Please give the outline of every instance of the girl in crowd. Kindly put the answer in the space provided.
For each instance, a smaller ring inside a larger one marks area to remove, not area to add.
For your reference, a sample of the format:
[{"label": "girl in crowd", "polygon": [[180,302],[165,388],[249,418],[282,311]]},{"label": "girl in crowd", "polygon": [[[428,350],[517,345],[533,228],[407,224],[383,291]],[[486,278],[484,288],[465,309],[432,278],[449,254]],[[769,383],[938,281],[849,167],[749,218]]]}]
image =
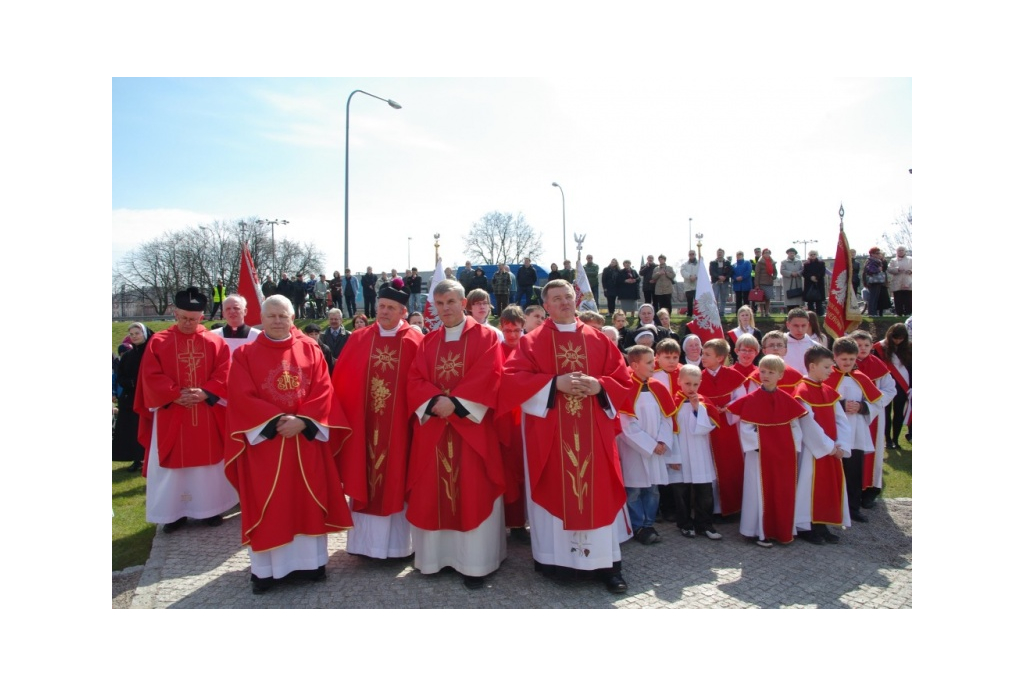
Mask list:
[{"label": "girl in crowd", "polygon": [[[911,344],[906,324],[898,323],[889,327],[884,340],[875,343],[873,352],[885,362],[896,384],[897,395],[885,409],[885,430],[886,448],[899,449],[899,436],[903,427],[908,398],[911,387]],[[907,439],[911,438],[908,431]]]}]

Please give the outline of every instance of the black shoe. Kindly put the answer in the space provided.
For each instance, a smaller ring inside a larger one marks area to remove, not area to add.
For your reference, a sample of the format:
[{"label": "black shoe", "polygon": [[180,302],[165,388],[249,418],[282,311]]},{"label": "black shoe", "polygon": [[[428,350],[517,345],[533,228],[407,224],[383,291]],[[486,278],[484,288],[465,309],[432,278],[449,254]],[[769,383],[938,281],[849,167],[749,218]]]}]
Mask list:
[{"label": "black shoe", "polygon": [[871,509],[875,508],[877,503],[875,498],[866,499],[862,499],[861,508],[867,509]]},{"label": "black shoe", "polygon": [[868,519],[861,513],[858,511],[856,512],[851,512],[850,515],[851,520],[856,522],[863,523],[867,523]]},{"label": "black shoe", "polygon": [[800,539],[815,545],[824,545],[825,543],[824,539],[818,532],[811,530],[813,531],[798,531],[796,536]]},{"label": "black shoe", "polygon": [[908,431],[904,436],[908,443],[912,442],[912,437],[910,432]]},{"label": "black shoe", "polygon": [[691,539],[696,537],[696,533],[695,529],[691,527],[692,528],[679,528],[680,532],[683,536]]},{"label": "black shoe", "polygon": [[461,574],[463,578],[463,584],[467,589],[474,590],[482,589],[485,584],[485,577],[470,576],[463,574]]},{"label": "black shoe", "polygon": [[265,578],[260,578],[251,573],[252,593],[255,594],[263,594],[272,588],[275,583],[275,579],[273,577]]},{"label": "black shoe", "polygon": [[216,515],[201,520],[204,524],[210,527],[216,527],[222,525],[223,519],[221,515]]},{"label": "black shoe", "polygon": [[619,572],[614,570],[610,570],[601,575],[601,579],[608,591],[614,594],[623,594],[627,592],[628,586]]},{"label": "black shoe", "polygon": [[829,531],[827,527],[820,531],[819,532],[822,538],[826,543],[833,544],[838,544],[841,537]]},{"label": "black shoe", "polygon": [[892,443],[894,442],[886,440],[886,449],[896,449],[896,446]]},{"label": "black shoe", "polygon": [[512,541],[524,544],[531,544],[531,538],[530,531],[524,527],[519,528],[514,528],[510,529],[510,537]]},{"label": "black shoe", "polygon": [[177,520],[171,523],[165,524],[163,526],[163,531],[168,534],[173,533],[181,528],[185,525],[187,521],[187,517],[182,517]]},{"label": "black shoe", "polygon": [[141,462],[133,462],[125,471],[132,472],[141,471],[142,466]]}]

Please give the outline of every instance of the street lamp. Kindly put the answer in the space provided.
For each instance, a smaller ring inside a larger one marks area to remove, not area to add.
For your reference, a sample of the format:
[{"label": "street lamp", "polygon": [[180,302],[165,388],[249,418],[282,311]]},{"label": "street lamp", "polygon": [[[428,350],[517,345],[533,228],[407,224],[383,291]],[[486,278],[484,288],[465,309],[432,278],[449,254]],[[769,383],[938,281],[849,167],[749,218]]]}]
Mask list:
[{"label": "street lamp", "polygon": [[344,268],[349,269],[349,251],[348,247],[349,239],[348,215],[349,195],[349,114],[351,99],[357,93],[362,93],[379,100],[385,102],[394,109],[401,109],[401,105],[393,100],[382,98],[362,90],[357,89],[351,92],[347,99],[346,108],[345,151],[345,185],[344,208]]},{"label": "street lamp", "polygon": [[803,257],[806,258],[807,252],[807,245],[819,242],[816,240],[795,240],[791,242],[795,243],[794,244],[798,243],[803,244],[804,250]]},{"label": "street lamp", "polygon": [[565,200],[564,191],[562,187],[556,182],[552,182],[552,186],[558,187],[561,193],[562,197],[563,221],[563,261],[567,259],[566,238],[565,208]]},{"label": "street lamp", "polygon": [[411,269],[411,245],[412,237],[408,237],[407,250],[407,269]]},{"label": "street lamp", "polygon": [[281,224],[285,225],[290,224],[288,220],[260,220],[255,221],[258,226],[268,225],[271,227],[272,237],[272,265],[273,277],[276,278],[280,275],[277,273],[276,252],[276,245],[274,237],[274,228],[277,224]]},{"label": "street lamp", "polygon": [[689,245],[688,249],[692,251],[692,218],[693,217],[689,218]]}]

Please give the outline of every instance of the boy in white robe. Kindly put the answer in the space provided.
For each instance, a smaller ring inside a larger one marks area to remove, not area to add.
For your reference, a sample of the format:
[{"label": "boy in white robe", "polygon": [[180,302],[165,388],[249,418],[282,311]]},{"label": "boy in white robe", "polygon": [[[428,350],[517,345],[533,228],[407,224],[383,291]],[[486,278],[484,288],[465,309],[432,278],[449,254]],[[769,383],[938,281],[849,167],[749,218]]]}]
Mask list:
[{"label": "boy in white robe", "polygon": [[658,485],[669,483],[665,457],[672,439],[672,416],[676,410],[667,387],[652,378],[654,371],[654,352],[647,345],[635,345],[626,351],[636,394],[633,398],[632,406],[620,409],[619,417],[623,432],[616,437],[627,498],[626,504],[635,538],[644,545],[660,542],[660,537],[653,527],[658,510],[659,496]]},{"label": "boy in white robe", "polygon": [[692,538],[702,535],[712,540],[721,540],[722,536],[713,526],[714,494],[713,490],[716,474],[709,436],[721,419],[716,408],[708,405],[698,393],[702,377],[701,370],[690,364],[680,368],[679,379],[683,402],[676,416],[679,429],[677,450],[680,454],[679,473],[682,481],[671,485],[677,502],[677,525],[683,537]]}]

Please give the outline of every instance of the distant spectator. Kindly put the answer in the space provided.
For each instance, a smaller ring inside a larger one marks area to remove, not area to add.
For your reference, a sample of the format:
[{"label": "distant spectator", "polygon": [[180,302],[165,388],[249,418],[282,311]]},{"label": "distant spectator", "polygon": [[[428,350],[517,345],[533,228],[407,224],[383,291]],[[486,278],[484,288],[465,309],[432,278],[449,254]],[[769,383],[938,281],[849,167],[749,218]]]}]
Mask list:
[{"label": "distant spectator", "polygon": [[647,260],[638,271],[641,278],[643,298],[644,302],[653,304],[654,294],[654,290],[653,275],[655,267],[654,259],[653,255],[648,255]]},{"label": "distant spectator", "polygon": [[623,260],[622,267],[617,274],[616,285],[616,296],[617,302],[620,308],[627,313],[632,314],[636,312],[638,302],[640,295],[640,276],[637,271],[632,268],[630,260]]},{"label": "distant spectator", "polygon": [[803,281],[802,276],[803,262],[797,258],[798,251],[791,247],[786,250],[787,259],[780,261],[779,269],[782,280],[782,289],[785,296],[785,304],[786,312],[803,305]]},{"label": "distant spectator", "polygon": [[368,266],[366,271],[361,280],[364,302],[364,308],[365,316],[369,318],[375,318],[376,314],[376,283],[377,277],[373,272],[371,267]]},{"label": "distant spectator", "polygon": [[868,289],[868,316],[879,316],[879,300],[886,281],[886,274],[883,268],[884,264],[881,249],[877,247],[870,247],[863,271],[863,281]]},{"label": "distant spectator", "polygon": [[475,267],[474,275],[470,280],[470,291],[467,292],[467,298],[469,292],[477,289],[482,290],[486,293],[490,293],[491,287],[485,275],[482,267]]},{"label": "distant spectator", "polygon": [[716,259],[711,262],[709,266],[709,270],[712,287],[719,311],[720,319],[724,319],[725,305],[729,295],[729,289],[732,273],[732,265],[725,257],[725,253],[724,249],[718,248]]},{"label": "distant spectator", "polygon": [[357,330],[366,327],[368,324],[368,317],[364,314],[357,314],[353,319],[353,330]]},{"label": "distant spectator", "polygon": [[696,285],[699,268],[699,264],[695,251],[689,250],[688,259],[680,268],[680,277],[684,287],[684,291],[687,307],[687,316],[692,318]]},{"label": "distant spectator", "polygon": [[491,289],[495,296],[497,307],[497,311],[501,312],[508,306],[511,289],[511,275],[507,266],[503,263],[499,263],[496,272],[492,278],[490,283]]},{"label": "distant spectator", "polygon": [[313,301],[315,305],[315,314],[316,318],[321,319],[326,317],[326,300],[329,286],[325,275],[321,273],[318,280],[313,283]]},{"label": "distant spectator", "polygon": [[776,264],[772,258],[770,249],[764,248],[761,256],[755,265],[754,286],[765,291],[765,299],[761,304],[760,308],[765,316],[770,315],[770,303],[774,293],[774,289],[775,279],[779,276]]},{"label": "distant spectator", "polygon": [[470,284],[475,275],[475,270],[469,260],[467,260],[464,266],[459,271],[458,276],[458,280],[463,287],[464,290],[467,294],[472,288]]},{"label": "distant spectator", "polygon": [[889,262],[888,273],[890,278],[895,311],[896,316],[906,316],[912,314],[912,258],[908,256],[905,246],[898,246],[896,250],[896,257]]},{"label": "distant spectator", "polygon": [[529,258],[524,258],[522,266],[519,268],[517,276],[518,286],[518,303],[520,307],[525,308],[533,302],[534,298],[533,289],[538,280],[538,275]]},{"label": "distant spectator", "polygon": [[826,264],[819,260],[817,250],[809,250],[808,258],[804,263],[801,274],[804,279],[804,299],[808,306],[808,310],[822,316],[824,312],[823,303],[826,298],[828,285],[826,281]]},{"label": "distant spectator", "polygon": [[270,296],[277,293],[277,286],[273,281],[271,276],[268,272],[261,286],[261,291],[265,299]]},{"label": "distant spectator", "polygon": [[566,259],[563,263],[563,267],[559,273],[559,277],[568,282],[571,286],[575,281],[576,277],[576,273],[570,260]]},{"label": "distant spectator", "polygon": [[212,290],[212,304],[209,318],[212,319],[216,318],[215,315],[219,310],[223,315],[222,304],[227,295],[223,280],[218,279],[217,283]]},{"label": "distant spectator", "polygon": [[652,304],[655,310],[660,309],[670,309],[672,305],[672,298],[673,286],[675,279],[675,271],[667,262],[667,257],[662,253],[658,258],[658,263],[651,273],[651,280],[653,284],[653,297]]},{"label": "distant spectator", "polygon": [[617,259],[612,258],[608,266],[603,269],[601,273],[601,284],[606,299],[607,309],[609,313],[615,312],[616,298],[616,281],[619,268]]},{"label": "distant spectator", "polygon": [[600,267],[595,263],[592,255],[588,254],[585,259],[587,260],[583,266],[589,284],[595,300],[595,304],[599,304],[599,295],[600,291],[599,286]]},{"label": "distant spectator", "polygon": [[732,268],[732,283],[735,300],[734,305],[737,311],[742,306],[748,304],[748,299],[749,293],[752,287],[753,268],[751,263],[745,259],[743,251],[737,251],[736,256],[736,261]]}]

